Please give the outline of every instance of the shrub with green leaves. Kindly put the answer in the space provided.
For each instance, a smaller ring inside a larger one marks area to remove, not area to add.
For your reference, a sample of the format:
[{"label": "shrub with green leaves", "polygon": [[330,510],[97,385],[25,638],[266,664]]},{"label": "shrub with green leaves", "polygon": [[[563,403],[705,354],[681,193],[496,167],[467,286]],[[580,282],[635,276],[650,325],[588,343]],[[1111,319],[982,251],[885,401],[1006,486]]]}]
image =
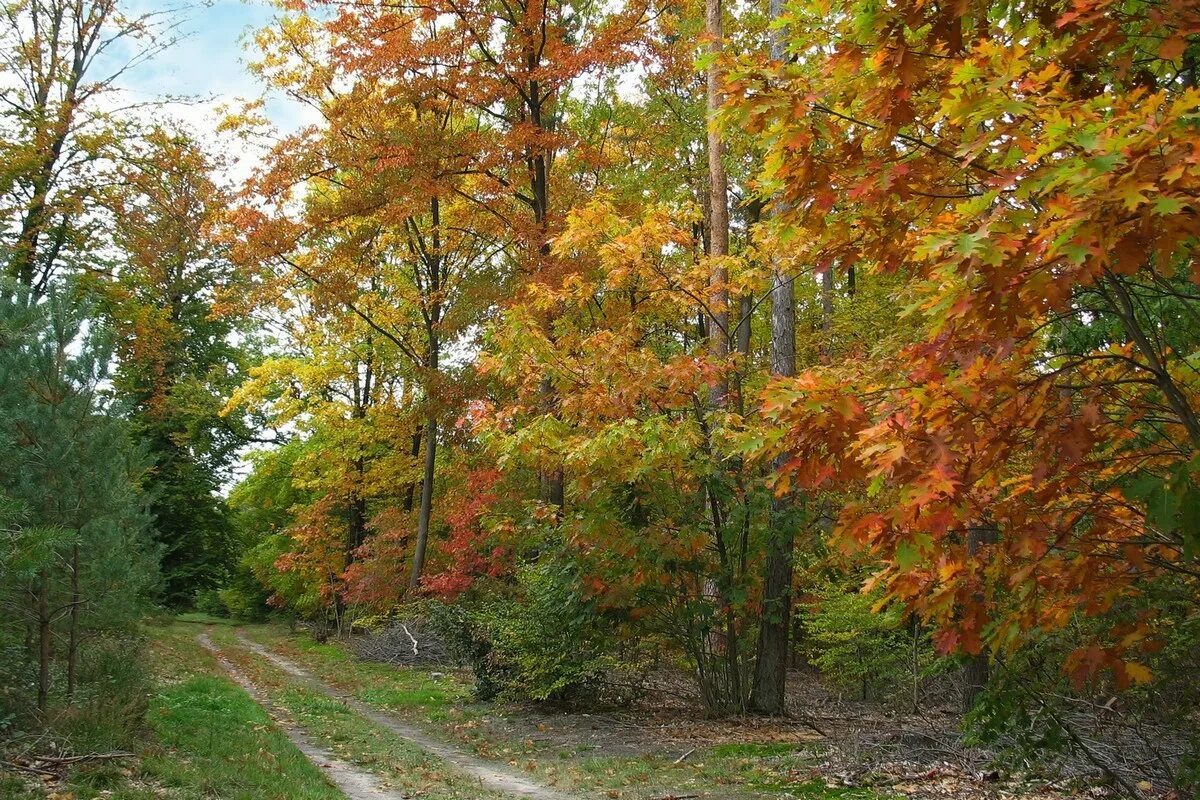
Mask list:
[{"label": "shrub with green leaves", "polygon": [[[1075,615],[1068,626],[1052,632],[1029,631],[1021,648],[995,660],[990,686],[967,719],[969,740],[998,747],[1003,762],[1052,768],[1062,762],[1119,784],[1127,791],[1146,781],[1153,787],[1172,786],[1181,797],[1193,797],[1200,788],[1200,620],[1193,591],[1168,578],[1144,583],[1141,597],[1116,603],[1104,616]],[[1062,667],[1074,653],[1105,637],[1121,635],[1139,621],[1145,621],[1156,644],[1143,659],[1149,679],[1128,685],[1110,671],[1086,681],[1074,680]]]},{"label": "shrub with green leaves", "polygon": [[903,614],[896,608],[875,610],[878,597],[849,590],[835,585],[821,592],[817,600],[808,604],[804,612],[804,646],[811,661],[831,683],[846,689],[856,689],[863,699],[890,691],[911,675],[911,637],[905,628]]},{"label": "shrub with green leaves", "polygon": [[456,656],[471,666],[476,675],[476,693],[483,699],[499,696],[509,699],[588,705],[618,699],[604,686],[606,677],[629,670],[631,666],[617,657],[618,622],[580,595],[573,565],[550,557],[520,569],[513,592],[494,592],[467,606],[432,606],[429,614],[439,633]]}]

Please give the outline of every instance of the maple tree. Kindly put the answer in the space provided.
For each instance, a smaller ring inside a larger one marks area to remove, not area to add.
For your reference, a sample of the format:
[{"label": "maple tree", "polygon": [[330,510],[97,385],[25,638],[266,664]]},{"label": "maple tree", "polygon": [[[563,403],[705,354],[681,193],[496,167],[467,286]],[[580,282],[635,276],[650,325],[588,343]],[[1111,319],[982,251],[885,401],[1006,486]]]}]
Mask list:
[{"label": "maple tree", "polygon": [[[473,135],[456,154],[457,163],[445,167],[473,180],[459,192],[490,215],[489,230],[499,221],[503,238],[511,243],[507,253],[522,280],[553,285],[570,269],[552,259],[550,244],[566,213],[585,187],[561,179],[555,165],[583,143],[570,123],[569,94],[583,78],[616,69],[632,59],[646,8],[635,2],[612,12],[593,2],[509,2],[437,0],[410,4],[340,8],[329,29],[351,43],[346,50],[355,73],[389,81],[435,104],[453,104],[473,123]],[[559,454],[543,453],[542,494],[545,500],[560,507],[564,504],[563,478],[556,466]],[[551,408],[556,402],[554,387],[543,386],[543,402]]]},{"label": "maple tree", "polygon": [[[801,258],[826,271],[842,266],[905,276],[901,292],[915,327],[866,354],[772,383],[764,408],[779,430],[762,454],[791,454],[779,470],[779,488],[840,486],[858,495],[840,513],[837,535],[846,546],[864,547],[884,562],[875,583],[939,627],[938,641],[946,651],[1013,651],[1037,632],[1059,630],[1079,614],[1100,616],[1136,597],[1149,580],[1168,573],[1186,581],[1194,547],[1195,382],[1189,364],[1191,324],[1167,332],[1160,314],[1183,309],[1193,291],[1196,91],[1185,55],[1198,20],[1192,7],[1080,2],[1027,16],[1005,6],[974,2],[952,10],[918,4],[839,4],[840,12],[800,5],[786,14],[790,51],[807,57],[789,65],[742,64],[736,114],[770,143],[764,179],[781,200],[780,214],[804,234],[792,238]],[[1144,614],[1079,647],[1064,666],[1081,683],[1110,668],[1118,687],[1151,679],[1142,657],[1156,648],[1156,623]],[[996,531],[990,542],[967,534],[981,525]]]},{"label": "maple tree", "polygon": [[[779,713],[785,706],[788,647],[791,623],[793,571],[794,530],[786,516],[791,505],[790,498],[783,494],[773,499],[771,536],[768,543],[764,566],[763,614],[760,627],[751,700],[756,710],[768,713]],[[796,371],[796,294],[792,282],[782,269],[777,255],[772,266],[770,293],[770,373],[775,376],[792,377]],[[784,56],[784,35],[782,29],[772,31],[769,54],[773,63],[783,62]],[[782,2],[772,0],[768,9],[772,22],[782,17]],[[787,454],[779,454],[774,465],[778,468],[787,462]]]},{"label": "maple tree", "polygon": [[[515,398],[503,405],[481,409],[474,419],[477,437],[506,464],[525,464],[545,447],[567,455],[563,464],[575,511],[556,526],[568,552],[582,561],[584,585],[605,604],[655,616],[698,668],[706,705],[716,711],[736,710],[745,702],[746,649],[742,634],[749,623],[751,577],[746,556],[757,534],[762,502],[726,477],[721,444],[710,427],[709,400],[727,367],[724,358],[714,357],[696,312],[710,284],[710,264],[692,256],[693,228],[685,215],[664,205],[630,221],[609,202],[600,201],[575,211],[555,246],[558,255],[575,263],[579,270],[558,289],[539,289],[536,306],[515,306],[492,332],[492,349],[481,359],[481,368],[515,390]],[[541,387],[547,376],[559,390],[560,405],[550,414],[540,405]],[[538,321],[544,307],[558,310],[558,319],[549,333]]]},{"label": "maple tree", "polygon": [[[489,216],[483,225],[471,212],[479,201],[471,154],[480,135],[477,120],[464,116],[459,103],[429,94],[421,72],[403,73],[408,81],[399,85],[343,55],[360,44],[339,24],[326,28],[303,14],[259,38],[265,54],[259,68],[268,79],[322,110],[323,121],[279,143],[247,192],[271,200],[268,208],[252,202],[238,211],[239,259],[259,272],[258,297],[270,297],[284,320],[295,315],[298,297],[309,322],[297,333],[293,358],[267,363],[256,380],[260,389],[235,398],[240,405],[268,402],[279,387],[304,375],[305,390],[323,398],[330,392],[330,381],[345,382],[341,400],[288,411],[276,404],[279,422],[303,413],[305,428],[315,436],[350,425],[362,450],[350,455],[345,482],[308,526],[309,535],[329,534],[330,515],[348,514],[344,561],[378,560],[386,549],[390,565],[408,560],[411,587],[420,584],[432,524],[438,442],[446,437],[440,422],[457,408],[462,397],[441,361],[444,348],[462,347],[504,280],[501,259],[514,234]],[[424,450],[419,481],[396,481],[409,487],[402,499],[393,495],[394,470],[407,471]],[[385,448],[397,425],[413,431],[411,456]],[[418,482],[420,495],[412,553],[406,528]],[[309,188],[302,209],[294,209],[291,194],[297,183]],[[353,75],[354,91],[340,92],[333,87]],[[346,564],[335,568],[326,554],[327,574],[339,576]],[[314,338],[334,332],[328,346],[317,347]],[[349,578],[373,568],[359,563],[346,574]],[[343,352],[357,352],[355,366],[344,363]],[[312,550],[301,542],[300,555]]]}]

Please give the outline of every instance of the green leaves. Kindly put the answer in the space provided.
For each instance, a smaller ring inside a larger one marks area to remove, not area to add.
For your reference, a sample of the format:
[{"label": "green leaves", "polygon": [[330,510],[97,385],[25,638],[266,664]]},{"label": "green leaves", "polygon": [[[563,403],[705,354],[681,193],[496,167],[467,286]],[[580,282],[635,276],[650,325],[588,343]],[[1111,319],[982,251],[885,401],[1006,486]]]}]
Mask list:
[{"label": "green leaves", "polygon": [[1183,557],[1190,560],[1200,559],[1200,486],[1196,483],[1200,474],[1200,461],[1194,459],[1165,475],[1144,473],[1130,480],[1124,488],[1125,496],[1143,506],[1146,514],[1146,523],[1157,535],[1172,537],[1179,542]]}]

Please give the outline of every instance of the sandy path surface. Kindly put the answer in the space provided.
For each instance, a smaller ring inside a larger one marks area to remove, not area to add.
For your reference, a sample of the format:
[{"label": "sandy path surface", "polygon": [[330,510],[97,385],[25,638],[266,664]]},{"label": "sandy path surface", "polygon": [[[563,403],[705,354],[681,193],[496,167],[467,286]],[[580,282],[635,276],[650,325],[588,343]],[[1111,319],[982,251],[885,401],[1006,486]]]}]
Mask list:
[{"label": "sandy path surface", "polygon": [[377,776],[343,760],[313,743],[298,726],[286,720],[269,702],[252,682],[235,666],[221,655],[220,650],[211,640],[207,633],[197,635],[198,642],[207,650],[212,653],[223,670],[262,707],[297,748],[311,762],[350,800],[405,800],[406,796],[383,786]]},{"label": "sandy path surface", "polygon": [[382,712],[327,684],[294,662],[249,639],[239,631],[237,635],[239,642],[286,673],[304,680],[308,685],[341,702],[361,716],[407,740],[444,761],[458,771],[476,780],[483,788],[533,800],[573,800],[570,796],[534,781],[520,774],[506,770],[431,736],[422,730],[402,721],[393,715]]}]

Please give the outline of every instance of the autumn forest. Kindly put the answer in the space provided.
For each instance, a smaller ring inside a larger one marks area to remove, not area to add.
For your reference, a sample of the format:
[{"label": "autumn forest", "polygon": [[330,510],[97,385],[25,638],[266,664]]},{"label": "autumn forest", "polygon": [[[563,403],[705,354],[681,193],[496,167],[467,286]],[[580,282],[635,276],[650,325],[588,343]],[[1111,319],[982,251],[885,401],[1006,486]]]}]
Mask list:
[{"label": "autumn forest", "polygon": [[1200,775],[1200,5],[1184,0],[287,0],[243,38],[244,63],[259,96],[228,98],[200,125],[186,98],[130,94],[126,81],[142,64],[169,62],[187,33],[189,7],[118,0],[2,0],[0,73],[0,796],[16,798],[683,798],[1194,798]]}]

